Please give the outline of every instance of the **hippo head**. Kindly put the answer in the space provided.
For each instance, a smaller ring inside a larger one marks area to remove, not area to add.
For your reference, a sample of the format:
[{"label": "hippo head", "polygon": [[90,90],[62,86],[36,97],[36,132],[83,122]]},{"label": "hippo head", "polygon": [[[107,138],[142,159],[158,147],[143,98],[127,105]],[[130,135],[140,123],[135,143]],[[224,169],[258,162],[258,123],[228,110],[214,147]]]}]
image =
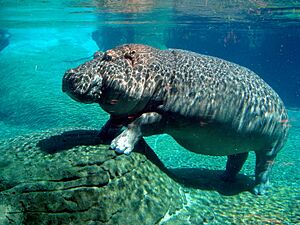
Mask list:
[{"label": "hippo head", "polygon": [[62,91],[67,93],[70,97],[77,101],[87,103],[92,103],[97,101],[100,97],[101,93],[101,89],[103,77],[99,72],[98,68],[102,62],[98,58],[104,58],[104,53],[100,52],[96,52],[94,55],[94,59],[85,63],[81,65],[76,68],[66,71],[63,78],[62,87]]},{"label": "hippo head", "polygon": [[149,54],[153,52],[153,48],[143,45],[130,44],[120,46],[105,52],[96,52],[93,59],[73,69],[68,70],[64,75],[62,85],[62,90],[68,94],[72,98],[77,101],[85,103],[99,103],[103,109],[110,112],[115,111],[121,111],[125,108],[129,110],[135,106],[142,96],[147,77],[146,63]]}]

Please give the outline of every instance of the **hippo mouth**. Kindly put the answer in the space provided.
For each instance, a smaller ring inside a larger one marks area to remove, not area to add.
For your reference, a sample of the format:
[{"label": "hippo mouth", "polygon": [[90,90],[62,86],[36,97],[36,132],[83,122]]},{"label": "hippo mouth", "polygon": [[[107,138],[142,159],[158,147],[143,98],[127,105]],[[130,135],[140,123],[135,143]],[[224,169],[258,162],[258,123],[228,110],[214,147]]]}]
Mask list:
[{"label": "hippo mouth", "polygon": [[86,75],[81,77],[75,76],[77,75],[72,74],[72,70],[65,73],[65,74],[63,78],[62,87],[62,91],[67,94],[73,99],[79,102],[87,103],[91,103],[96,102],[100,99],[102,91],[101,92],[102,82],[102,77],[98,75],[95,75],[91,77]]},{"label": "hippo mouth", "polygon": [[87,90],[85,93],[81,92],[77,92],[73,85],[69,83],[65,78],[63,81],[62,91],[65,93],[74,100],[79,102],[90,103],[90,101],[87,101],[86,96],[88,92]]}]

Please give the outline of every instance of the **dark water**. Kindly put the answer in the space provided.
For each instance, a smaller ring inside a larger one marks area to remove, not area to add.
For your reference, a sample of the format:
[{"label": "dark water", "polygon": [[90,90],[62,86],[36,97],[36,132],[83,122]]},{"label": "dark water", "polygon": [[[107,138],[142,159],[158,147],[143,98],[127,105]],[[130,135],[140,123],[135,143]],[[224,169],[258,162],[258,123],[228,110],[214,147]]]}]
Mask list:
[{"label": "dark water", "polygon": [[[292,127],[289,141],[282,156],[291,164],[284,176],[277,175],[281,186],[285,187],[289,185],[287,181],[297,180],[293,185],[295,192],[290,196],[299,196],[299,176],[291,171],[298,171],[300,140],[299,136],[300,114],[300,1],[273,1],[269,0],[227,1],[206,0],[194,1],[124,1],[34,1],[0,0],[0,139],[4,139],[46,130],[60,128],[68,129],[87,127],[93,129],[99,129],[109,117],[97,105],[82,105],[73,101],[61,92],[61,81],[64,71],[82,63],[98,49],[105,50],[126,43],[143,43],[163,49],[170,48],[179,48],[220,57],[250,68],[257,73],[278,92],[288,108]],[[165,135],[147,139],[151,145],[169,168],[200,167],[202,158],[185,152],[183,157],[169,158],[166,149],[172,148],[176,150],[174,155],[184,151]],[[287,221],[281,220],[282,224],[296,224],[298,212],[293,212]],[[220,170],[224,166],[224,162],[219,162]],[[246,170],[245,174],[254,172],[252,167],[250,172]],[[284,201],[295,201],[292,197]],[[193,201],[197,202],[196,194]]]}]

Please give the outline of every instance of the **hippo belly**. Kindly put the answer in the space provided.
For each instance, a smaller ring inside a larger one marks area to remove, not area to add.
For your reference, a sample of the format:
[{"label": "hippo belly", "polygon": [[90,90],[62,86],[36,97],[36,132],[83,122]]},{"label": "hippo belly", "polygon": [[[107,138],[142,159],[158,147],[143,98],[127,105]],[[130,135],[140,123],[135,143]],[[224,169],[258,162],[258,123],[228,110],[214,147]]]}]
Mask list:
[{"label": "hippo belly", "polygon": [[223,124],[211,123],[213,124],[203,123],[199,126],[199,124],[194,122],[188,122],[179,126],[173,127],[171,126],[167,128],[167,133],[173,137],[175,141],[183,147],[190,151],[197,153],[206,155],[219,156],[223,156],[236,154],[243,153],[251,151],[260,151],[264,146],[268,145],[266,138],[262,138],[259,134],[237,132],[229,126]]}]

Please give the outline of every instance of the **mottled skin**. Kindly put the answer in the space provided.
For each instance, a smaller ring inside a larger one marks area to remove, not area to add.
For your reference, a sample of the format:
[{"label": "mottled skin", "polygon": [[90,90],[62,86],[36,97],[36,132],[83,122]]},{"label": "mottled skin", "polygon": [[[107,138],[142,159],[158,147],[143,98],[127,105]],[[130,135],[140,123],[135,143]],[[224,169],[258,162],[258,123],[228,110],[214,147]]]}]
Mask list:
[{"label": "mottled skin", "polygon": [[[97,103],[107,112],[111,115],[110,119],[104,126],[98,135],[102,138],[108,138],[113,136],[111,148],[120,153],[129,154],[142,136],[166,133],[170,135],[183,147],[194,152],[209,155],[227,155],[228,159],[225,171],[223,175],[223,180],[233,180],[242,167],[250,151],[256,151],[256,168],[255,173],[256,185],[253,191],[257,194],[263,194],[269,182],[269,175],[274,159],[286,140],[288,129],[288,120],[286,111],[280,97],[257,75],[248,69],[218,58],[175,49],[163,50],[156,49],[145,45],[129,44],[104,52],[96,52],[94,59],[66,72],[63,79],[63,91],[76,100],[85,103]],[[127,127],[119,136],[113,137],[124,126]]]}]

